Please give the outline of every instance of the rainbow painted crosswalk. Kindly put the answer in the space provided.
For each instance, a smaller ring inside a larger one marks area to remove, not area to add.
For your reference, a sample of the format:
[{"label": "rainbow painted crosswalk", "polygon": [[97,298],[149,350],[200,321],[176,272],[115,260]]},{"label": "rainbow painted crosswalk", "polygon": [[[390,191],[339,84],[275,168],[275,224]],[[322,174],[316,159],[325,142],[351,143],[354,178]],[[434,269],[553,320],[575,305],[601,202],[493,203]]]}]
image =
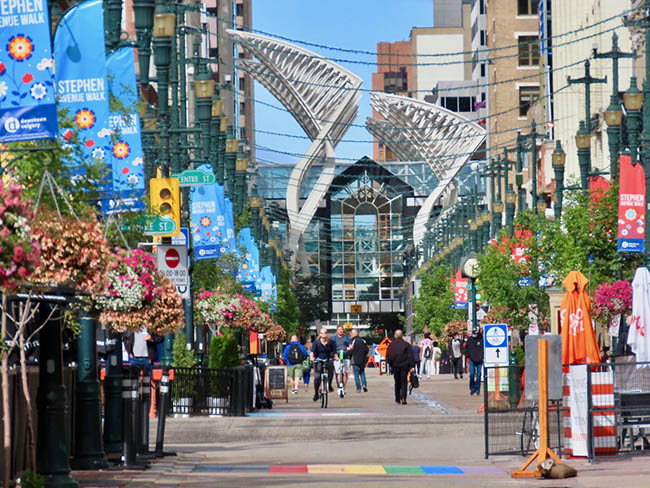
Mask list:
[{"label": "rainbow painted crosswalk", "polygon": [[348,474],[359,475],[401,475],[405,474],[412,475],[502,475],[507,473],[502,469],[492,466],[462,466],[428,465],[413,466],[403,465],[359,464],[319,464],[297,465],[231,465],[203,464],[195,467],[193,472],[214,473],[261,472],[280,474],[337,474],[344,475]]}]

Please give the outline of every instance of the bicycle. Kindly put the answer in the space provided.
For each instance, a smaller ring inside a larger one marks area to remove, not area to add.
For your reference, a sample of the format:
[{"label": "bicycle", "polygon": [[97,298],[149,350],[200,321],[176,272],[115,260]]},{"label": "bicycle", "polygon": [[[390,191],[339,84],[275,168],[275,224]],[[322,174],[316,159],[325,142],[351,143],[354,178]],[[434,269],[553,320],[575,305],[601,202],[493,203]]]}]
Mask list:
[{"label": "bicycle", "polygon": [[327,408],[328,402],[329,376],[328,367],[330,359],[315,359],[313,362],[315,372],[319,373],[320,379],[319,392],[319,396],[321,403],[321,408]]},{"label": "bicycle", "polygon": [[525,457],[529,455],[539,447],[539,413],[537,407],[536,402],[533,402],[530,409],[527,409],[524,414],[521,432],[516,432],[520,437],[520,447],[521,455]]}]

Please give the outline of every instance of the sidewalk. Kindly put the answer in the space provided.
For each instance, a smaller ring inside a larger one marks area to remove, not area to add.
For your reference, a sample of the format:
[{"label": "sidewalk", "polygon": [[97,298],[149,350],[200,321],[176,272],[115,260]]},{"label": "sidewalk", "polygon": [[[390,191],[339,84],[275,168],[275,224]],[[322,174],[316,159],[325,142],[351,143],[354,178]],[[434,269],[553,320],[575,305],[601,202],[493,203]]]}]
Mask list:
[{"label": "sidewalk", "polygon": [[476,412],[483,397],[470,396],[466,378],[462,381],[446,375],[422,381],[420,389],[410,396],[408,406],[394,404],[392,388],[393,377],[378,376],[374,370],[368,370],[369,392],[356,394],[355,388],[343,399],[332,396],[329,409],[322,409],[312,399],[313,391],[290,395],[289,403],[275,402],[273,408],[245,418],[224,417],[218,418],[199,417],[168,420],[165,450],[175,450],[179,456],[155,460],[150,470],[136,473],[92,472],[74,474],[83,487],[195,487],[306,486],[313,487],[344,483],[354,486],[393,487],[429,486],[542,487],[637,487],[650,485],[645,479],[650,472],[650,460],[642,457],[608,460],[589,465],[583,460],[567,461],[579,471],[578,478],[566,480],[513,480],[508,473],[523,464],[524,458],[516,456],[484,458],[483,435],[483,417]]}]

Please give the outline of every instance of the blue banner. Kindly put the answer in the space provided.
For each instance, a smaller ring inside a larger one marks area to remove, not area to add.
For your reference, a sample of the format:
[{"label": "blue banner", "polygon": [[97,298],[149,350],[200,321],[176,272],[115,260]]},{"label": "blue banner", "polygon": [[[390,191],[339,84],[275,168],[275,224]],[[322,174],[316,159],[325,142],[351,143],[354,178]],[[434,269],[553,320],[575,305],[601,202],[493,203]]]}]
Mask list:
[{"label": "blue banner", "polygon": [[20,141],[55,138],[58,131],[53,79],[53,64],[51,48],[50,23],[47,4],[44,0],[17,1],[8,0],[0,2],[0,142],[4,143]]},{"label": "blue banner", "polygon": [[102,210],[105,214],[133,210],[145,210],[144,201],[145,185],[140,120],[136,107],[138,99],[138,91],[135,72],[135,49],[129,46],[118,49],[110,54],[106,60],[107,79],[110,93],[120,105],[120,112],[109,112],[109,127],[114,133],[113,139],[109,139],[105,148],[101,149],[107,162],[111,177],[107,189],[107,199],[101,202]]},{"label": "blue banner", "polygon": [[[220,205],[218,196],[219,190],[223,195],[223,190],[217,183],[190,187],[190,209],[191,231],[195,260],[215,259],[221,256],[221,242],[219,221],[224,221],[223,209]],[[212,173],[211,165],[205,164],[196,169]]]},{"label": "blue banner", "polygon": [[226,234],[226,238],[228,242],[228,252],[237,252],[237,244],[235,236],[235,231],[233,210],[233,206],[230,198],[226,197],[224,201],[225,205],[225,214]]},{"label": "blue banner", "polygon": [[254,288],[256,282],[259,274],[259,251],[252,235],[250,227],[243,227],[240,231],[237,237],[237,241],[238,247],[243,256],[237,275],[237,280],[249,286],[247,288]]},{"label": "blue banner", "polygon": [[[80,166],[82,161],[92,158],[106,160],[107,154],[114,149],[111,141],[112,131],[109,124],[108,86],[106,72],[103,9],[101,0],[87,0],[67,10],[58,24],[54,37],[54,54],[56,62],[56,95],[59,108],[66,109],[78,131],[81,154],[75,152],[68,163],[74,167]],[[70,129],[62,129],[61,137],[65,142],[70,141],[75,133]],[[74,178],[84,178],[80,167]],[[119,155],[124,155],[124,147],[118,146]]]},{"label": "blue banner", "polygon": [[261,300],[268,303],[275,304],[277,299],[276,278],[272,271],[270,266],[266,266],[260,270],[260,276],[258,280],[259,287]]}]

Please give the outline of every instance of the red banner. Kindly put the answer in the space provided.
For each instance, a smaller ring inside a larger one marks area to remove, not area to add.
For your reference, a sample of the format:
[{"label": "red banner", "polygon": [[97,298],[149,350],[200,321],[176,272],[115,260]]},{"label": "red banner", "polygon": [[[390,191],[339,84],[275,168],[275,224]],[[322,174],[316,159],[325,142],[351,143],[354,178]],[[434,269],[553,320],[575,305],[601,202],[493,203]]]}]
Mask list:
[{"label": "red banner", "polygon": [[618,216],[618,252],[625,252],[640,253],[644,252],[645,221],[646,217],[645,212],[645,175],[641,164],[632,165],[630,155],[621,155],[619,160],[620,170],[619,205]]}]

